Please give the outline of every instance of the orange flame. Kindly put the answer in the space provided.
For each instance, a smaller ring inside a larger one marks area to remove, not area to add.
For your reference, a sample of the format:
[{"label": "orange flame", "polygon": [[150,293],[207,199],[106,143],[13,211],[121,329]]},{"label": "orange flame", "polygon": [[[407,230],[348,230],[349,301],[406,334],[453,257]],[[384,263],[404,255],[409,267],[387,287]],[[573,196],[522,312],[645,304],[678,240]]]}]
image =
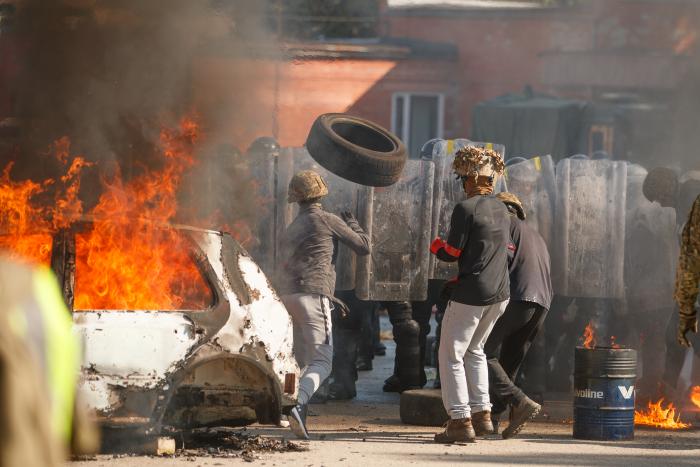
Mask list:
[{"label": "orange flame", "polygon": [[[145,173],[125,183],[119,175],[109,182],[104,181],[104,191],[97,205],[89,213],[94,220],[75,236],[76,261],[74,293],[74,308],[82,310],[127,309],[153,310],[206,309],[212,302],[211,289],[206,285],[195,259],[190,256],[191,241],[169,226],[177,211],[176,193],[183,173],[194,165],[194,145],[200,135],[196,121],[184,118],[176,129],[163,129],[160,134],[160,152],[164,161],[163,168]],[[56,181],[51,179],[40,182],[30,181],[14,181],[10,178],[11,164],[6,167],[0,178],[0,246],[15,257],[48,265],[51,258],[52,235],[60,229],[70,226],[83,214],[79,197],[81,169],[91,165],[81,157],[70,157],[70,141],[64,137],[55,142],[52,149],[58,161],[66,167],[66,173]],[[52,199],[48,190],[49,186],[55,191]]]},{"label": "orange flame", "polygon": [[646,411],[639,411],[635,410],[635,416],[634,421],[635,425],[643,425],[658,428],[675,430],[688,428],[691,424],[680,422],[680,411],[677,415],[673,403],[669,403],[667,408],[662,407],[663,398],[655,403],[649,402]]},{"label": "orange flame", "polygon": [[691,389],[690,398],[691,402],[697,407],[700,408],[700,386],[695,386]]},{"label": "orange flame", "polygon": [[0,180],[0,229],[2,233],[0,237],[0,246],[10,257],[36,263],[49,264],[51,249],[51,237],[48,232],[49,226],[45,220],[46,210],[31,203],[35,197],[44,192],[50,181],[38,183],[29,180],[20,182],[16,182],[10,179],[10,174],[13,166],[12,162],[5,167]]},{"label": "orange flame", "polygon": [[[88,162],[81,156],[75,156],[65,174],[60,179],[63,185],[63,193],[59,191],[56,196],[55,205],[53,216],[53,229],[67,228],[72,222],[80,217],[82,213],[82,202],[78,197],[80,189],[80,178],[83,168],[92,166],[93,163]],[[66,166],[70,152],[70,141],[66,136],[54,143],[55,156]]]},{"label": "orange flame", "polygon": [[583,347],[587,349],[593,349],[596,345],[596,340],[595,331],[592,325],[592,322],[589,322],[584,331],[583,340],[584,338]]},{"label": "orange flame", "polygon": [[189,255],[189,242],[178,231],[167,226],[177,212],[176,192],[183,173],[194,164],[193,147],[200,133],[195,121],[184,119],[177,130],[163,129],[160,136],[161,150],[166,163],[162,170],[146,173],[125,184],[119,176],[107,186],[96,207],[91,211],[95,218],[91,231],[76,236],[76,262],[75,309],[84,310],[113,309],[166,310],[187,309],[205,309],[210,305],[212,297],[196,264]]},{"label": "orange flame", "polygon": [[[54,185],[54,180],[49,179],[39,182],[29,180],[19,182],[11,180],[10,176],[14,163],[7,164],[0,178],[0,247],[10,258],[41,264],[49,264],[51,254],[51,234],[56,230],[67,226],[82,214],[82,205],[78,197],[80,186],[80,175],[83,168],[92,165],[79,156],[74,158],[66,174],[61,179],[61,184],[55,188],[55,205],[50,208],[44,208],[38,198],[47,195],[48,188]],[[53,144],[54,156],[65,166],[70,153],[70,142],[68,138],[62,138]]]}]

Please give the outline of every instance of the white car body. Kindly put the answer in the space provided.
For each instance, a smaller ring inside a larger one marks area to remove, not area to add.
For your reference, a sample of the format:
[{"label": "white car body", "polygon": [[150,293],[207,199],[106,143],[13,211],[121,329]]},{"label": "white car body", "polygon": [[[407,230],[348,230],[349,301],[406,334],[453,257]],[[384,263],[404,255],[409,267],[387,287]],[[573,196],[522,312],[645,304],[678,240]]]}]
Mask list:
[{"label": "white car body", "polygon": [[[229,234],[186,227],[176,227],[192,239],[192,255],[213,292],[214,304],[210,309],[202,311],[116,310],[89,310],[73,311],[74,330],[84,345],[84,360],[82,364],[81,391],[85,403],[96,412],[102,424],[109,427],[138,429],[146,433],[156,433],[163,424],[181,427],[225,425],[233,426],[254,423],[277,423],[284,412],[295,404],[299,370],[292,351],[292,324],[289,315],[261,270]],[[67,301],[71,304],[75,258],[53,254],[52,266],[62,280]],[[58,245],[70,244],[74,234],[67,230]]]}]

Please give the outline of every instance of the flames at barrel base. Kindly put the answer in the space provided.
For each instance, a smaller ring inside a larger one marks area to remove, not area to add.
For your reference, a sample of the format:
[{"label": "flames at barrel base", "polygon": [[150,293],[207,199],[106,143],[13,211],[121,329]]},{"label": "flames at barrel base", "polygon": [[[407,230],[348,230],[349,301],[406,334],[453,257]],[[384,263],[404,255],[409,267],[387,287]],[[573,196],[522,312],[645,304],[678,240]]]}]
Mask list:
[{"label": "flames at barrel base", "polygon": [[656,402],[649,402],[647,406],[646,410],[635,410],[635,425],[648,426],[656,428],[675,430],[689,428],[691,425],[680,421],[680,412],[677,412],[672,402],[665,407],[663,406],[664,399],[661,399]]}]

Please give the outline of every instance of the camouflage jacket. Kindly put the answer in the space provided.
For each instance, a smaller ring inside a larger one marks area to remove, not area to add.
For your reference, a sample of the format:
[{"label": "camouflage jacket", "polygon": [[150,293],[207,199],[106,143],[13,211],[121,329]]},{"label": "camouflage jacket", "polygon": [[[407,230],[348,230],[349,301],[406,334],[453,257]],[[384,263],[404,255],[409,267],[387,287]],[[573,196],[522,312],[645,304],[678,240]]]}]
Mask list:
[{"label": "camouflage jacket", "polygon": [[698,197],[693,206],[690,215],[682,233],[680,258],[677,271],[675,295],[675,299],[682,315],[691,316],[695,315],[695,304],[698,296],[700,275],[700,197]]}]

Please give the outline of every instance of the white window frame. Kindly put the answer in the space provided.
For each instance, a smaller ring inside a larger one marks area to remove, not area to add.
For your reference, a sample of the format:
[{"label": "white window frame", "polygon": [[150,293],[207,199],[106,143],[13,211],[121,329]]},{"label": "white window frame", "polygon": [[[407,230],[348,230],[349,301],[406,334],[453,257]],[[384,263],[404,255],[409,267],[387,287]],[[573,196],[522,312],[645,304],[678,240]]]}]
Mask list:
[{"label": "white window frame", "polygon": [[444,120],[445,94],[438,92],[398,92],[392,94],[391,128],[393,133],[398,134],[400,129],[396,127],[397,103],[399,98],[403,98],[402,119],[402,127],[400,133],[404,142],[410,141],[410,126],[411,104],[411,97],[438,97],[438,110],[437,133],[433,138],[443,138],[444,134]]}]

